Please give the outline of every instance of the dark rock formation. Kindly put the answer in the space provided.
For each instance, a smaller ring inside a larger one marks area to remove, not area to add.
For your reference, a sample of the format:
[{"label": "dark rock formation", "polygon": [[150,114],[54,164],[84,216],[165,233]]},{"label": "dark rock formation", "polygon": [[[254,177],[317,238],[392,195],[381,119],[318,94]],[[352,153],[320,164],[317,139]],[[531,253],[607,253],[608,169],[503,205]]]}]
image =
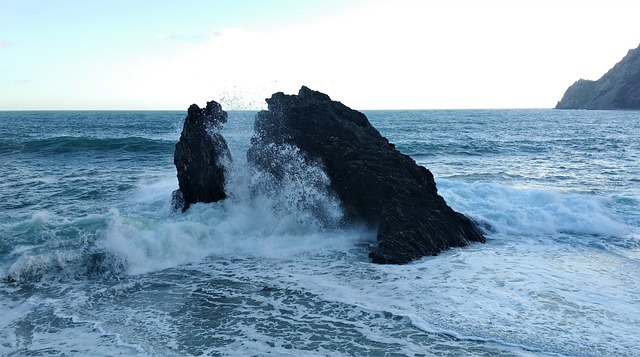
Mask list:
[{"label": "dark rock formation", "polygon": [[262,169],[271,171],[278,177],[278,167],[271,162],[269,154],[264,156],[265,148],[272,144],[293,144],[307,154],[308,160],[321,162],[331,181],[331,187],[342,201],[347,217],[354,220],[363,221],[377,229],[377,247],[369,253],[375,263],[401,264],[425,256],[434,255],[449,248],[464,246],[472,242],[484,242],[484,237],[474,223],[461,214],[452,210],[438,194],[433,176],[429,170],[416,164],[414,160],[396,150],[369,122],[365,115],[331,99],[325,94],[302,87],[297,95],[288,95],[277,93],[267,100],[269,111],[261,111],[256,117],[254,137],[248,155],[248,160]]},{"label": "dark rock formation", "polygon": [[563,97],[556,105],[555,109],[631,109],[636,110],[640,109],[640,47],[630,50],[626,56],[597,81],[593,81],[581,79],[568,88]]},{"label": "dark rock formation", "polygon": [[174,159],[180,189],[173,192],[173,204],[176,209],[187,210],[192,203],[201,202],[206,203],[218,201],[227,198],[224,189],[225,179],[224,161],[231,158],[227,143],[219,131],[227,119],[227,114],[216,101],[207,102],[206,108],[202,109],[195,104],[191,105],[188,109],[180,139],[175,148]]}]

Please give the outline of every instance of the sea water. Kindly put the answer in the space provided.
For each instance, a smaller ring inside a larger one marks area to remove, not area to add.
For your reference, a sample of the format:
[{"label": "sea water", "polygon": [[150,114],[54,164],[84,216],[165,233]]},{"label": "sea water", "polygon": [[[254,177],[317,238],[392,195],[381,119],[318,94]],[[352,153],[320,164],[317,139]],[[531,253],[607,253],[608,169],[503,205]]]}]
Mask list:
[{"label": "sea water", "polygon": [[[637,356],[640,344],[640,111],[479,110],[433,111],[366,111],[371,123],[401,151],[433,171],[441,196],[455,209],[475,220],[485,231],[487,244],[474,244],[400,266],[374,265],[366,255],[375,241],[375,231],[356,226],[344,228],[330,223],[341,218],[340,203],[330,191],[322,168],[305,163],[293,147],[283,148],[292,160],[286,183],[276,186],[247,165],[245,155],[251,137],[255,112],[232,111],[223,132],[232,150],[226,202],[194,205],[184,214],[171,210],[171,192],[177,188],[173,154],[186,112],[72,112],[0,112],[0,356],[229,356]],[[321,220],[314,214],[319,206],[325,214]]]}]

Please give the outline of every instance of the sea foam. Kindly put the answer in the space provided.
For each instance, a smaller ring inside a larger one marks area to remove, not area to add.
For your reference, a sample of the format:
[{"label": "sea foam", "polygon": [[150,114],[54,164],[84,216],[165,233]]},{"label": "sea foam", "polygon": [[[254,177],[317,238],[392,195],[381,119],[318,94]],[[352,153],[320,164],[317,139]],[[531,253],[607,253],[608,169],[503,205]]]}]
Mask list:
[{"label": "sea foam", "polygon": [[631,228],[622,221],[611,208],[613,198],[599,196],[569,193],[550,189],[520,188],[494,183],[466,183],[448,180],[438,180],[439,191],[453,208],[468,214],[478,221],[488,223],[496,232],[521,236],[567,234],[623,237],[631,233]]},{"label": "sea foam", "polygon": [[172,212],[169,207],[169,200],[176,180],[165,177],[154,183],[144,183],[130,199],[132,205],[149,207],[144,215],[128,213],[115,209],[110,210],[109,224],[104,239],[98,243],[102,249],[124,260],[134,274],[164,269],[182,264],[199,261],[208,256],[241,257],[250,256],[284,258],[302,254],[322,254],[328,251],[345,251],[351,249],[358,241],[371,239],[373,233],[358,227],[345,229],[338,227],[342,217],[341,202],[328,190],[329,179],[318,164],[306,162],[297,148],[289,146],[271,148],[274,156],[280,156],[284,180],[277,179],[269,173],[253,169],[243,159],[230,162],[227,168],[228,178],[227,189],[229,198],[223,201],[207,204],[194,204],[186,213]]}]

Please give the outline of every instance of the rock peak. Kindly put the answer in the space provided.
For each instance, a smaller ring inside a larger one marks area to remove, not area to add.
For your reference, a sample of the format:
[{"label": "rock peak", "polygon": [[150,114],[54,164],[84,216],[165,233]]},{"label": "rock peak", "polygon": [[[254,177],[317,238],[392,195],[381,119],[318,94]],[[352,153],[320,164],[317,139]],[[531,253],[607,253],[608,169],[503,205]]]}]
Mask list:
[{"label": "rock peak", "polygon": [[194,125],[198,125],[197,123],[201,121],[207,126],[214,126],[218,128],[222,127],[223,124],[227,122],[228,115],[222,108],[220,104],[214,101],[209,101],[205,108],[200,108],[197,104],[193,104],[188,108],[187,112],[188,114],[186,120],[187,120]]},{"label": "rock peak", "polygon": [[302,86],[298,93],[298,97],[303,100],[315,102],[329,102],[332,100],[331,99],[328,95],[321,92],[310,89],[306,86]]},{"label": "rock peak", "polygon": [[626,56],[605,74],[601,78],[596,81],[581,79],[577,81],[567,89],[562,98],[556,105],[555,109],[625,109],[640,110],[640,47],[629,50]]}]

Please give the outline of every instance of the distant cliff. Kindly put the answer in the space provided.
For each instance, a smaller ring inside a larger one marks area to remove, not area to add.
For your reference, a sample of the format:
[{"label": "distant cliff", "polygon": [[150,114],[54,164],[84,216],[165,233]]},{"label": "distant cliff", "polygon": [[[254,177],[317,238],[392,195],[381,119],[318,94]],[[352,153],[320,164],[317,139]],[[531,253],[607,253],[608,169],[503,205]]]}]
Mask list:
[{"label": "distant cliff", "polygon": [[576,82],[568,88],[563,97],[556,105],[555,109],[629,109],[640,110],[640,47],[630,50],[626,56],[597,81],[581,79]]}]

